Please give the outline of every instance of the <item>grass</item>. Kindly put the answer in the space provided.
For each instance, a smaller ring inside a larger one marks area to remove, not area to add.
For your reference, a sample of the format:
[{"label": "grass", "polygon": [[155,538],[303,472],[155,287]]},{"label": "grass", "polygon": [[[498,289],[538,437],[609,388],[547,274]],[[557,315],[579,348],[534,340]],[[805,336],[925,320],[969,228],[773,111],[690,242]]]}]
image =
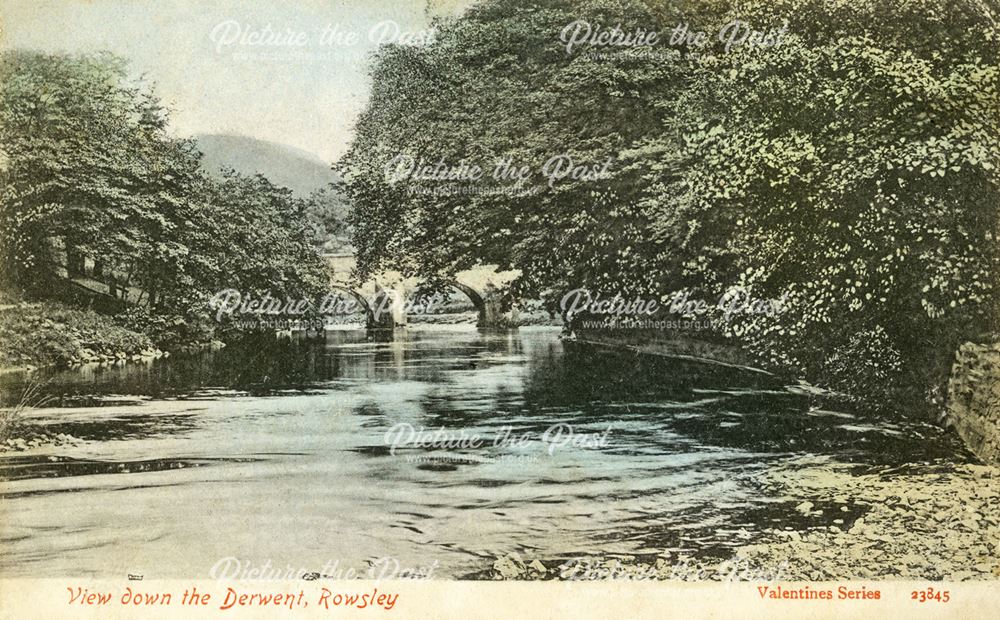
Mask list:
[{"label": "grass", "polygon": [[[23,434],[22,421],[23,413],[25,409],[44,406],[49,398],[41,394],[42,383],[37,381],[29,381],[23,389],[17,402],[10,406],[0,407],[0,445],[5,445],[9,439],[13,439]],[[0,398],[1,403],[7,399]]]}]

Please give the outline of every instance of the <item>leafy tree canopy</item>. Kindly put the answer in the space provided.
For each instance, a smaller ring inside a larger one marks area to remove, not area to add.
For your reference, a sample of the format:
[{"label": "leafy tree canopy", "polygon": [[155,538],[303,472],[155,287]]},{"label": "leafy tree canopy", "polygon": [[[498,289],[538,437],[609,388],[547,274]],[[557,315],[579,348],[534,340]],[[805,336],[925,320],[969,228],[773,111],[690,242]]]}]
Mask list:
[{"label": "leafy tree canopy", "polygon": [[208,178],[199,168],[200,155],[192,141],[175,139],[167,131],[168,115],[148,83],[130,78],[124,61],[110,54],[67,56],[14,51],[0,54],[0,266],[7,282],[31,289],[59,258],[57,250],[63,247],[100,262],[124,285],[144,290],[153,313],[195,316],[216,292],[224,288],[291,297],[319,294],[326,284],[326,268],[315,250],[314,230],[306,215],[319,209],[315,200],[301,200],[261,176],[249,177],[230,172],[220,180]]},{"label": "leafy tree canopy", "polygon": [[[521,270],[518,293],[556,301],[565,291],[583,287],[601,293],[663,297],[682,289],[712,301],[733,284],[745,286],[756,297],[789,299],[785,313],[716,318],[717,330],[757,353],[761,360],[855,392],[877,391],[893,378],[932,368],[937,382],[958,341],[998,327],[998,172],[1000,161],[1000,37],[996,3],[986,0],[793,0],[738,2],[665,2],[560,0],[485,0],[461,17],[439,23],[439,35],[429,46],[385,46],[372,69],[373,95],[343,166],[362,274],[390,267],[430,276],[486,262]],[[536,170],[558,153],[582,163],[611,162],[600,180],[569,178],[550,186],[536,173],[523,193],[479,192],[432,193],[441,180],[387,175],[401,154],[416,161],[489,165],[503,157]],[[569,52],[560,34],[578,19],[592,26],[657,32],[658,43],[645,47],[582,45]],[[764,33],[782,31],[779,45],[729,45],[717,35],[735,20]],[[700,46],[670,40],[679,24],[708,35]]]}]

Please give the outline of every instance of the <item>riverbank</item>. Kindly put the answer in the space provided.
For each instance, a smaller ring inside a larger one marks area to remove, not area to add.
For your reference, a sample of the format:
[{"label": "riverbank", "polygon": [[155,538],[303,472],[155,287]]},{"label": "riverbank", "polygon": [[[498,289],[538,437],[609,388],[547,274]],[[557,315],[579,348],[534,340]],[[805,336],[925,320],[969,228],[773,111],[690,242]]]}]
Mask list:
[{"label": "riverbank", "polygon": [[760,481],[760,490],[791,507],[794,517],[767,529],[763,541],[737,548],[731,557],[723,559],[701,559],[691,550],[667,550],[658,557],[640,556],[586,557],[554,562],[511,556],[499,557],[483,577],[496,580],[597,579],[713,581],[821,581],[879,579],[964,581],[1000,578],[1000,469],[992,466],[938,462],[859,473],[851,466],[814,457],[802,457],[769,472]]},{"label": "riverbank", "polygon": [[160,357],[165,353],[157,348],[149,336],[119,325],[110,317],[89,310],[76,308],[55,301],[23,302],[5,305],[0,313],[0,371],[29,370],[46,366],[70,366],[88,363],[115,363],[121,361]]},{"label": "riverbank", "polygon": [[[112,365],[169,355],[156,347],[148,335],[128,329],[114,322],[112,318],[89,310],[79,309],[54,301],[26,302],[13,297],[8,293],[0,306],[0,373],[29,372],[45,367],[71,367],[92,364]],[[26,388],[15,394],[0,394],[0,451],[21,451],[45,445],[60,445],[72,442],[74,438],[62,433],[49,433],[22,423],[22,412],[26,409],[43,406],[45,402],[37,382],[29,382]]]}]

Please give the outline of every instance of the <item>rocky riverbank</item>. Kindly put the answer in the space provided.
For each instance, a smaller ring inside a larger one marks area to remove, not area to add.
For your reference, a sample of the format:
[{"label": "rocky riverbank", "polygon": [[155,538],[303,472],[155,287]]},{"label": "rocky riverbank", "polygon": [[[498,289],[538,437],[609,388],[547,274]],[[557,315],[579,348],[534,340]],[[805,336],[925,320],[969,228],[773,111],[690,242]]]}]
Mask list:
[{"label": "rocky riverbank", "polygon": [[108,364],[164,356],[147,335],[121,326],[110,317],[88,310],[75,308],[56,302],[47,301],[34,303],[23,302],[4,306],[0,316],[0,368],[23,370],[52,365],[69,366],[90,363],[103,363]]},{"label": "rocky riverbank", "polygon": [[699,558],[694,551],[670,550],[653,559],[647,556],[588,557],[552,562],[513,554],[497,559],[483,577],[500,580],[589,579],[611,579],[781,581],[819,581],[879,579],[911,579],[958,581],[1000,578],[1000,468],[973,464],[932,463],[907,466],[859,474],[850,466],[806,457],[773,470],[760,480],[761,492],[792,504],[800,517],[794,524],[767,529],[760,540],[737,548],[732,557],[723,560]]}]

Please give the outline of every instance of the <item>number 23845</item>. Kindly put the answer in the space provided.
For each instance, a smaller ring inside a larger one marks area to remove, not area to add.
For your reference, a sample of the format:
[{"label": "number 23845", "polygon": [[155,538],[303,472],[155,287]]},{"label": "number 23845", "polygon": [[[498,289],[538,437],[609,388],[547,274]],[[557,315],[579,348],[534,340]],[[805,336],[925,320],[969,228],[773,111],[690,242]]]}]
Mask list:
[{"label": "number 23845", "polygon": [[930,587],[924,590],[916,590],[911,592],[911,599],[921,603],[932,601],[936,601],[944,603],[949,601],[950,598],[949,591],[941,591]]}]

